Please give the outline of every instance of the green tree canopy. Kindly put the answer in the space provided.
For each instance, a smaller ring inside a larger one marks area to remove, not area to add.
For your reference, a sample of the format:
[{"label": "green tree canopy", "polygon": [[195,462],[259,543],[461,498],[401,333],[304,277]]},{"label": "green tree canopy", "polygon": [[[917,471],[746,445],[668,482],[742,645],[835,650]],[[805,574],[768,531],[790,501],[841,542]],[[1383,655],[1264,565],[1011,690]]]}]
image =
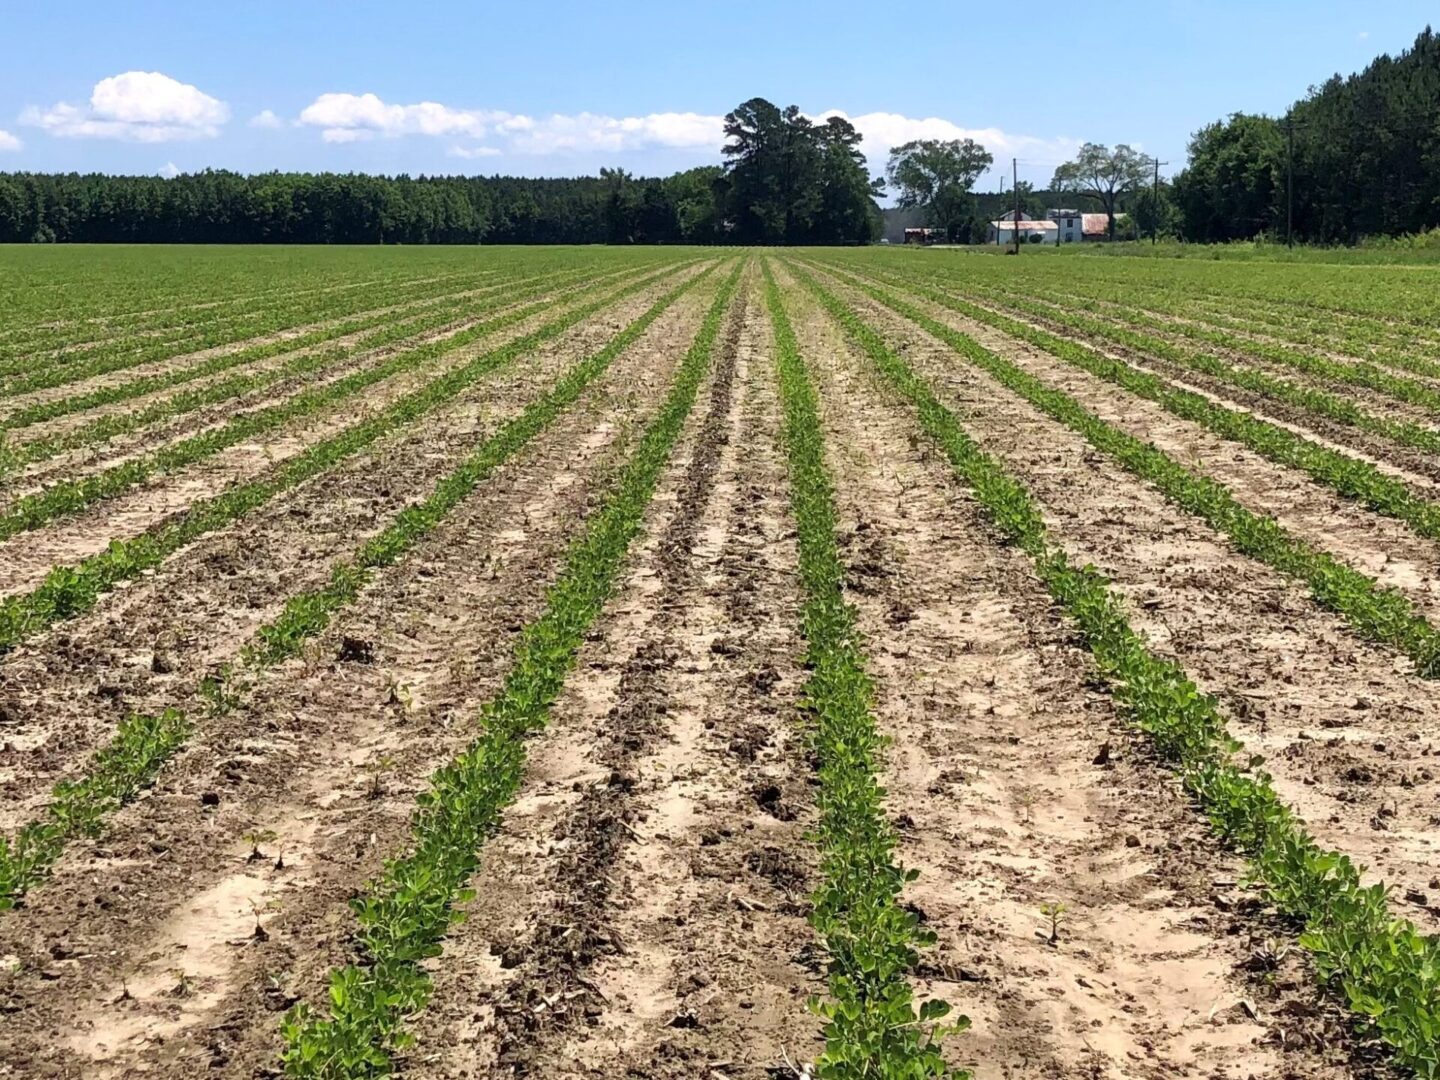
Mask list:
[{"label": "green tree canopy", "polygon": [[947,240],[953,240],[955,231],[970,218],[972,210],[971,191],[976,181],[993,162],[993,156],[982,146],[969,138],[962,140],[913,140],[892,149],[886,171],[887,180],[897,193],[897,204],[903,208],[923,208],[933,227],[943,230]]},{"label": "green tree canopy", "polygon": [[1119,144],[1112,150],[1107,146],[1086,142],[1074,159],[1057,167],[1050,186],[1055,190],[1091,196],[1098,199],[1107,215],[1109,238],[1114,239],[1116,209],[1121,199],[1141,186],[1148,178],[1153,165],[1151,160],[1125,144]]}]

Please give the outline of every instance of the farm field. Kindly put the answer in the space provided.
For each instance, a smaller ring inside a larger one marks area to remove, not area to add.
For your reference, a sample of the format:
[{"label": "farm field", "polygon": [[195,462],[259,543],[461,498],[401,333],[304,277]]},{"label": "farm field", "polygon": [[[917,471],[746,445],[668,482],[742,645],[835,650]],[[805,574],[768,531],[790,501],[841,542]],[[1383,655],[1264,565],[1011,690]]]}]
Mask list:
[{"label": "farm field", "polygon": [[0,254],[0,1077],[789,1077],[1172,1078],[1440,1076],[1440,760],[1440,267],[868,249],[30,247]]}]

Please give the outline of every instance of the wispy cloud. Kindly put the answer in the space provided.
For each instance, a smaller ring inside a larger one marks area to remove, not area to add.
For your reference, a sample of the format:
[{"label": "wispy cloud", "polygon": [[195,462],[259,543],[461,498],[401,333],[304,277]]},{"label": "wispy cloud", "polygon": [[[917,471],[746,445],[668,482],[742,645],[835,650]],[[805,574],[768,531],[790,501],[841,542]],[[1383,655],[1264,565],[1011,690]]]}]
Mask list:
[{"label": "wispy cloud", "polygon": [[19,138],[0,128],[0,152],[7,151],[20,151],[23,147],[23,143]]},{"label": "wispy cloud", "polygon": [[262,129],[277,129],[285,127],[285,123],[276,113],[269,109],[265,109],[251,118],[247,123],[248,127]]},{"label": "wispy cloud", "polygon": [[103,138],[152,143],[215,137],[230,116],[227,104],[190,85],[158,72],[131,71],[100,80],[94,87],[86,107],[62,102],[46,108],[30,106],[21,113],[21,123],[39,128],[55,136],[71,138]]},{"label": "wispy cloud", "polygon": [[[507,155],[543,156],[600,152],[609,153],[653,149],[709,151],[717,155],[724,139],[722,115],[672,111],[620,117],[590,112],[533,116],[497,110],[459,108],[437,102],[389,103],[374,94],[328,93],[319,96],[301,112],[296,124],[319,131],[322,141],[335,144],[408,136],[444,137],[453,140],[448,155],[469,160]],[[1052,166],[1072,156],[1080,141],[1064,137],[1047,138],[1009,133],[996,128],[970,128],[939,117],[915,118],[896,113],[874,112],[853,116],[839,109],[813,114],[818,122],[837,115],[850,120],[864,136],[862,148],[877,167],[892,147],[914,139],[977,139],[998,158],[1021,157],[1030,166]]]}]

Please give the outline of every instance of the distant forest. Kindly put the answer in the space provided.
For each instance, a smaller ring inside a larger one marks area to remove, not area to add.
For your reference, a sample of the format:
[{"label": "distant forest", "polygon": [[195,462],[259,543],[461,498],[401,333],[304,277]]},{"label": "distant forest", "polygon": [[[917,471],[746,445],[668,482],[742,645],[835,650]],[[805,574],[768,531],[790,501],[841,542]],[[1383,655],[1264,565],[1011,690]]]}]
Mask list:
[{"label": "distant forest", "polygon": [[[880,181],[871,179],[859,147],[861,133],[838,117],[817,125],[798,112],[755,97],[726,116],[725,164],[647,179],[610,169],[587,178],[425,177],[292,173],[247,175],[215,170],[172,178],[0,172],[0,242],[515,244],[862,244],[881,236]],[[1292,220],[1296,240],[1353,244],[1367,237],[1422,233],[1440,225],[1440,42],[1428,27],[1405,53],[1381,56],[1357,75],[1330,78],[1278,118],[1237,113],[1193,134],[1186,167],[1160,189],[1158,202],[1138,175],[1120,193],[1118,208],[1131,209],[1140,230],[1203,242],[1286,236]],[[962,187],[970,210],[951,231],[957,240],[984,241],[986,221],[1013,206],[1014,194],[969,194],[969,179]],[[1022,208],[1037,217],[1051,204],[1097,209],[1086,196],[1021,187]],[[923,220],[924,207],[904,212]]]},{"label": "distant forest", "polygon": [[603,169],[599,177],[548,180],[504,177],[389,177],[355,174],[274,173],[250,175],[211,170],[172,178],[91,174],[0,173],[0,242],[53,242],[387,244],[862,244],[879,236],[878,186],[869,177],[859,148],[860,134],[843,118],[814,124],[794,107],[783,109],[756,97],[726,116],[725,165],[697,168],[664,178],[639,178],[619,169]]},{"label": "distant forest", "polygon": [[1347,78],[1333,76],[1278,118],[1238,114],[1199,130],[1189,144],[1189,162],[1170,187],[1175,217],[1172,230],[1188,240],[1205,241],[1247,239],[1263,233],[1283,239],[1287,228],[1287,170],[1293,160],[1293,229],[1297,241],[1351,244],[1365,237],[1420,233],[1440,226],[1440,39],[1428,27],[1409,50],[1394,58],[1384,54],[1359,73]]}]

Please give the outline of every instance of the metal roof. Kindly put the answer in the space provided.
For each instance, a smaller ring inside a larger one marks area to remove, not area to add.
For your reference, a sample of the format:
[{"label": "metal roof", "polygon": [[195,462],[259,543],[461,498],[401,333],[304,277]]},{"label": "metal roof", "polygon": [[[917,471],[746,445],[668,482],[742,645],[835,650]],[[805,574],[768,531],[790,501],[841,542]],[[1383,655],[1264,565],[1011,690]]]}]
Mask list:
[{"label": "metal roof", "polygon": [[1086,234],[1106,234],[1109,228],[1107,215],[1103,213],[1084,213],[1082,217],[1082,231]]},{"label": "metal roof", "polygon": [[1059,228],[1057,224],[1051,221],[1024,220],[1017,222],[1003,219],[991,222],[992,226],[998,229],[1012,229],[1018,224],[1020,231],[1035,230],[1046,231]]}]

